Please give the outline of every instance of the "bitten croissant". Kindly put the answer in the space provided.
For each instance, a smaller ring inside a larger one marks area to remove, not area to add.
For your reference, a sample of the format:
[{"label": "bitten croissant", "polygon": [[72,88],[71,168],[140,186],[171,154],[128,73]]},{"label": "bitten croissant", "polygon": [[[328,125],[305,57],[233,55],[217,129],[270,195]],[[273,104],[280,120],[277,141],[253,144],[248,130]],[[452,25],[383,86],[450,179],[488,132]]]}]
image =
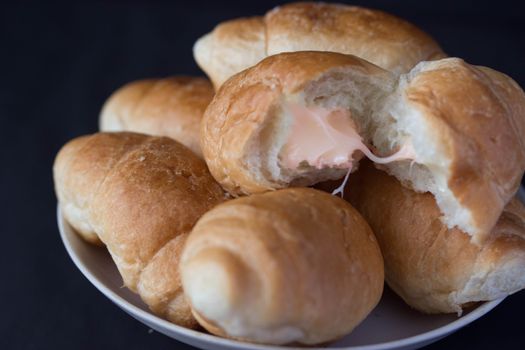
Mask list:
[{"label": "bitten croissant", "polygon": [[208,75],[217,89],[229,78],[235,74],[256,64],[266,57],[285,52],[306,51],[310,50],[335,52],[355,55],[398,74],[407,72],[419,62],[441,58],[446,56],[436,42],[428,35],[409,22],[381,11],[339,4],[301,2],[279,6],[268,12],[263,16],[235,19],[221,23],[211,32],[200,38],[194,45],[194,57],[198,64]]},{"label": "bitten croissant", "polygon": [[397,76],[354,56],[328,52],[305,51],[280,54],[268,57],[256,65],[232,77],[219,90],[206,110],[201,125],[201,147],[211,173],[224,188],[234,195],[249,194],[293,186],[308,186],[322,181],[341,178],[357,168],[358,161],[365,155],[401,180],[403,184],[419,192],[431,192],[435,196],[447,228],[457,227],[470,234],[478,241],[482,241],[496,222],[504,207],[517,192],[525,166],[525,94],[516,82],[506,75],[485,67],[473,66],[458,58],[450,58],[420,63],[408,73]]},{"label": "bitten croissant", "polygon": [[110,253],[127,287],[140,295],[153,311],[179,325],[194,327],[196,323],[184,298],[177,268],[180,252],[188,234],[199,217],[224,199],[223,191],[210,175],[204,163],[187,148],[175,141],[164,137],[154,137],[132,133],[100,133],[73,139],[62,148],[56,158],[54,166],[55,188],[64,217],[85,239],[91,242],[103,242]]},{"label": "bitten croissant", "polygon": [[292,342],[311,344],[326,342],[344,336],[365,318],[378,302],[382,294],[384,273],[382,256],[374,236],[368,225],[354,208],[342,199],[314,189],[300,188],[282,190],[240,198],[223,203],[205,214],[194,227],[183,250],[180,266],[183,286],[195,316],[208,331],[218,335],[254,342],[273,344],[284,344]]},{"label": "bitten croissant", "polygon": [[482,244],[474,244],[468,234],[458,229],[449,229],[439,220],[440,212],[432,195],[428,193],[421,194],[403,187],[397,180],[367,163],[356,174],[351,176],[347,197],[350,201],[361,213],[373,229],[381,248],[385,261],[385,278],[390,287],[395,291],[411,306],[426,313],[461,313],[462,309],[474,302],[492,300],[503,297],[525,288],[525,208],[517,198],[508,203],[496,224]]},{"label": "bitten croissant", "polygon": [[213,87],[207,79],[199,77],[178,76],[161,79],[148,79],[131,82],[120,88],[111,95],[105,103],[100,114],[100,131],[129,131],[158,136],[166,136],[174,139],[192,150],[198,156],[202,157],[199,142],[200,121],[205,110],[214,95]]}]

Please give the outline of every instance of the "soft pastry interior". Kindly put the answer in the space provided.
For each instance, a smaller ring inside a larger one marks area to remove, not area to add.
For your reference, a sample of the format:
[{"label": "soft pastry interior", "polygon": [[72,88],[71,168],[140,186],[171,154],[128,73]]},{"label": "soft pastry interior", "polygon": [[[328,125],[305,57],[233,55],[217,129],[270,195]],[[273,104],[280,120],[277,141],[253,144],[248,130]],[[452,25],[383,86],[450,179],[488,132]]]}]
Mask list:
[{"label": "soft pastry interior", "polygon": [[[367,142],[371,137],[361,136],[366,133],[362,128],[358,128],[357,123],[353,120],[358,120],[363,124],[357,113],[353,114],[350,108],[346,109],[340,106],[332,108],[326,108],[319,105],[308,107],[297,102],[285,102],[282,107],[284,118],[291,120],[285,143],[278,155],[280,169],[286,169],[290,171],[300,171],[304,169],[313,169],[320,170],[329,168],[342,169],[351,171],[357,168],[357,162],[364,156],[377,163],[384,164],[404,160],[415,161],[416,155],[410,136],[405,139],[394,153],[386,156],[379,156],[373,153]],[[326,105],[331,105],[329,100]]]},{"label": "soft pastry interior", "polygon": [[351,112],[342,108],[328,109],[321,107],[307,107],[294,103],[288,103],[282,108],[291,114],[292,125],[287,139],[279,158],[284,166],[291,169],[300,167],[302,164],[320,169],[327,167],[340,167],[346,169],[353,168],[354,165],[352,161],[355,156],[355,152],[359,151],[375,162],[382,164],[405,159],[415,159],[415,152],[409,139],[402,145],[398,151],[391,155],[383,158],[375,155],[364,142],[363,137],[359,134],[356,124],[353,120]]}]

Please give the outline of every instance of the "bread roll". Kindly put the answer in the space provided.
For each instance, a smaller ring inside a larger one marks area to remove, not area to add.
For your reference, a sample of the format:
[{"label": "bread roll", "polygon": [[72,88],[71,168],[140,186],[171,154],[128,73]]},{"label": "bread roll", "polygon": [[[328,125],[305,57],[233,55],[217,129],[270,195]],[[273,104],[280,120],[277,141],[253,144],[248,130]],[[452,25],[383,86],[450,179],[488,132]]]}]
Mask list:
[{"label": "bread roll", "polygon": [[437,61],[420,63],[409,74],[401,76],[394,92],[389,95],[380,111],[376,112],[387,124],[376,130],[370,140],[380,153],[390,152],[408,137],[411,141],[416,154],[414,162],[406,161],[387,164],[386,169],[408,186],[419,192],[429,191],[435,195],[438,205],[444,215],[443,219],[449,228],[456,227],[473,235],[477,242],[481,242],[496,223],[504,207],[517,192],[525,167],[525,94],[515,81],[503,74],[486,67],[473,66],[456,57]]},{"label": "bread roll", "polygon": [[[217,181],[233,195],[249,194],[298,185],[309,185],[322,181],[341,178],[355,163],[359,155],[353,153],[354,147],[331,141],[344,129],[352,128],[352,119],[359,115],[366,119],[370,111],[369,105],[376,103],[392,90],[395,80],[392,74],[354,56],[325,52],[296,52],[271,56],[257,65],[234,76],[223,85],[206,110],[201,125],[201,147],[210,171]],[[304,116],[312,110],[315,117],[324,112],[329,115],[321,126]],[[328,128],[333,132],[327,135],[322,132]],[[307,130],[294,130],[302,126]],[[311,151],[313,156],[303,153]],[[298,149],[304,154],[296,154]]]},{"label": "bread roll", "polygon": [[168,138],[131,133],[100,133],[74,139],[64,146],[57,156],[54,166],[55,188],[64,217],[83,237],[92,242],[100,240],[106,245],[122,276],[125,286],[138,293],[154,312],[180,325],[191,327],[196,325],[182,292],[178,268],[180,252],[188,234],[199,217],[205,212],[224,199],[223,191],[210,175],[203,161],[198,158],[188,149],[177,142]]},{"label": "bread roll", "polygon": [[494,225],[504,207],[517,191],[525,166],[525,93],[510,77],[487,68],[472,66],[457,57],[419,63],[410,73],[396,76],[354,56],[323,52],[296,52],[276,55],[265,59],[257,65],[234,76],[223,85],[208,107],[202,120],[201,143],[205,159],[214,177],[232,194],[241,195],[294,186],[312,185],[317,182],[340,178],[355,168],[363,153],[400,179],[406,185],[420,192],[429,191],[435,195],[448,228],[457,227],[474,236],[480,243]]},{"label": "bread roll", "polygon": [[379,301],[382,293],[384,274],[382,257],[372,231],[356,210],[340,198],[312,189],[289,189],[231,200],[214,208],[203,216],[194,227],[183,250],[180,266],[183,286],[197,320],[209,331],[218,335],[257,343],[282,344],[293,342],[312,344],[326,342],[344,336],[363,320]]},{"label": "bread roll", "polygon": [[445,57],[444,53],[434,40],[415,26],[401,19],[381,11],[339,4],[313,3],[293,3],[277,7],[262,17],[241,18],[221,23],[215,29],[198,40],[194,47],[194,56],[199,65],[208,75],[217,89],[231,76],[256,64],[266,57],[283,52],[306,51],[329,51],[355,55],[397,74],[408,72],[417,62]]},{"label": "bread roll", "polygon": [[368,163],[362,165],[357,173],[351,176],[347,197],[361,213],[373,229],[381,248],[385,261],[385,273],[387,284],[411,306],[426,313],[461,313],[463,308],[474,302],[492,300],[501,298],[525,288],[525,209],[518,199],[511,200],[487,238],[481,245],[473,243],[469,235],[457,229],[448,229],[440,219],[440,211],[433,196],[428,193],[421,194],[403,187],[395,178],[375,169]]},{"label": "bread roll", "polygon": [[205,78],[180,76],[161,79],[151,79],[136,81],[125,85],[113,93],[104,105],[100,117],[100,131],[129,131],[173,138],[192,150],[196,154],[202,157],[199,144],[200,121],[205,109],[211,100],[214,94],[213,88],[210,82]]}]

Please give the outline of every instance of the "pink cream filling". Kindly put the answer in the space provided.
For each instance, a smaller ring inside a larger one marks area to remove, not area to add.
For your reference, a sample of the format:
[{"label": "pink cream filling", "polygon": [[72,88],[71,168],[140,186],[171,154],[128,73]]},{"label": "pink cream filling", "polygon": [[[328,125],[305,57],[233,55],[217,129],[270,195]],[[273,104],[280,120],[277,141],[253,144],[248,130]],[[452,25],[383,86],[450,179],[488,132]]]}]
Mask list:
[{"label": "pink cream filling", "polygon": [[388,157],[379,157],[373,154],[363,142],[361,136],[357,133],[355,124],[351,118],[351,113],[344,109],[335,109],[331,110],[320,107],[307,107],[294,103],[287,103],[284,108],[288,108],[294,119],[290,135],[281,155],[284,165],[290,169],[297,168],[302,162],[306,162],[310,165],[319,169],[327,167],[335,167],[345,169],[351,169],[353,165],[353,160],[352,156],[355,151],[360,151],[374,162],[383,164],[405,159],[415,159],[416,155],[411,142],[404,143],[398,151]]}]

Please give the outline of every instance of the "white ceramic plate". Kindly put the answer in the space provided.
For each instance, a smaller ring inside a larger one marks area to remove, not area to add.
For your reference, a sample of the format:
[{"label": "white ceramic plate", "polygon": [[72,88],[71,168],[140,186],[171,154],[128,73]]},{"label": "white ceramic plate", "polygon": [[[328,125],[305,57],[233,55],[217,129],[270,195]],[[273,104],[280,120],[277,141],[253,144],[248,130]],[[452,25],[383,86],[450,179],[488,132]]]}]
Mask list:
[{"label": "white ceramic plate", "polygon": [[[365,320],[349,335],[338,341],[319,348],[307,348],[311,350],[331,348],[352,350],[415,349],[436,341],[467,325],[485,314],[498,305],[503,299],[483,303],[472,309],[467,311],[459,318],[455,315],[424,315],[409,308],[403,301],[386,287],[385,292],[379,304]],[[91,245],[83,241],[63,218],[58,207],[58,224],[62,240],[72,260],[89,281],[108,298],[133,317],[151,328],[172,338],[199,348],[210,350],[250,349],[265,350],[284,347],[258,345],[220,338],[209,334],[180,327],[154,315],[137,295],[122,287],[122,280],[106,249]],[[286,347],[286,349],[304,350],[306,348],[296,348]],[[523,189],[520,189],[520,197],[523,201]]]}]

